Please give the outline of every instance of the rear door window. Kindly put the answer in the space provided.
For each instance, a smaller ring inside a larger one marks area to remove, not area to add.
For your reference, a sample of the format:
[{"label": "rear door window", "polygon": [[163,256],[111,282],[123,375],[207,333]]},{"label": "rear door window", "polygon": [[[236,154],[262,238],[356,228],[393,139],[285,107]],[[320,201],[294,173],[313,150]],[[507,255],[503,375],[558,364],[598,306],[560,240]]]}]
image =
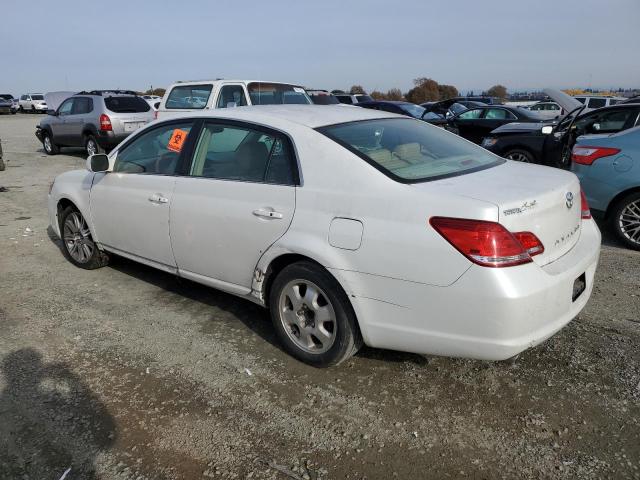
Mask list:
[{"label": "rear door window", "polygon": [[591,108],[600,108],[606,106],[606,99],[602,98],[590,98],[588,103],[588,107]]},{"label": "rear door window", "polygon": [[507,119],[516,119],[515,115],[505,109],[491,108],[486,110],[485,117],[483,118],[488,119],[500,120]]},{"label": "rear door window", "polygon": [[171,109],[204,109],[208,102],[213,86],[210,84],[204,84],[202,85],[182,85],[174,87],[169,94],[164,108]]},{"label": "rear door window", "polygon": [[93,108],[93,103],[91,99],[86,97],[75,97],[73,106],[71,114],[77,114],[85,114],[91,112]]},{"label": "rear door window", "polygon": [[240,106],[247,106],[247,101],[246,96],[242,85],[224,85],[220,90],[216,107],[219,108],[224,108]]},{"label": "rear door window", "polygon": [[457,118],[465,120],[478,119],[482,114],[483,110],[481,109],[472,109],[474,110],[469,110],[460,114]]},{"label": "rear door window", "polygon": [[108,110],[115,113],[135,113],[148,112],[150,108],[149,104],[143,99],[137,96],[110,96],[105,98],[104,99],[105,106]]},{"label": "rear door window", "polygon": [[259,182],[276,184],[291,185],[295,184],[294,164],[288,139],[283,136],[249,128],[218,124],[206,123],[198,141],[190,172],[191,176],[250,182]]}]

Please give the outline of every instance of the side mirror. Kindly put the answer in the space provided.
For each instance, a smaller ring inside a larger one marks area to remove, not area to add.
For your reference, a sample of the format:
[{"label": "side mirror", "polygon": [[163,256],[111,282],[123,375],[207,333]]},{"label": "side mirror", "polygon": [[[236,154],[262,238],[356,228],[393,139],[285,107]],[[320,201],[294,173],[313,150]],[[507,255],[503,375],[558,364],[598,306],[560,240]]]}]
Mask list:
[{"label": "side mirror", "polygon": [[553,131],[553,127],[548,125],[541,127],[541,133],[547,135],[552,133]]},{"label": "side mirror", "polygon": [[58,116],[58,112],[57,111],[52,109],[48,109],[46,113],[49,115],[54,116]]},{"label": "side mirror", "polygon": [[86,161],[86,167],[88,171],[96,173],[100,172],[104,172],[108,171],[109,167],[109,160],[107,154],[95,154],[88,157]]}]

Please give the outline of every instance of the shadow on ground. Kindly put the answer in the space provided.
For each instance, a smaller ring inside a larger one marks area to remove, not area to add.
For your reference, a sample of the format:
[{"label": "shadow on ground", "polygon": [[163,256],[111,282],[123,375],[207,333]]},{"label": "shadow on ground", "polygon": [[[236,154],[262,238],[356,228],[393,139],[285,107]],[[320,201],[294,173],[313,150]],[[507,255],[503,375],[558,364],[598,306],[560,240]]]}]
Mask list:
[{"label": "shadow on ground", "polygon": [[97,478],[94,465],[98,453],[112,446],[116,437],[116,423],[105,406],[82,380],[65,363],[44,363],[40,353],[31,347],[11,352],[3,358],[0,368],[6,385],[0,395],[0,479],[58,479],[70,468],[65,480],[89,480]]}]

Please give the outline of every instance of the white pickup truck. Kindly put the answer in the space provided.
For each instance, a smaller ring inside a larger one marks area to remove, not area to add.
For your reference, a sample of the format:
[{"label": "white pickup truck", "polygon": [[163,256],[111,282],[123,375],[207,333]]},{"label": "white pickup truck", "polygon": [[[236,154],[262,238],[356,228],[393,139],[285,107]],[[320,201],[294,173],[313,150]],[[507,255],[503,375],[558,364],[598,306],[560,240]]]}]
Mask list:
[{"label": "white pickup truck", "polygon": [[196,111],[218,108],[224,108],[254,105],[281,104],[313,104],[303,87],[293,84],[277,82],[252,80],[217,80],[187,81],[180,81],[173,84],[167,89],[156,114],[156,118],[163,118],[177,112]]}]

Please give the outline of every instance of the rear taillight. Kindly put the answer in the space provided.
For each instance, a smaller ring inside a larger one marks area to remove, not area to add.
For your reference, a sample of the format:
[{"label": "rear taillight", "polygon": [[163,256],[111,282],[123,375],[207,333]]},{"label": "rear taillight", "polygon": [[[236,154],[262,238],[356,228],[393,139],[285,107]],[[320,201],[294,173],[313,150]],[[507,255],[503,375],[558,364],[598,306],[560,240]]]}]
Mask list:
[{"label": "rear taillight", "polygon": [[101,114],[99,119],[100,123],[100,130],[103,131],[112,131],[112,126],[111,121],[108,115],[104,114]]},{"label": "rear taillight", "polygon": [[591,217],[590,209],[588,203],[586,196],[582,190],[581,191],[581,215],[582,219],[590,219]]},{"label": "rear taillight", "polygon": [[484,266],[493,267],[502,267],[513,266],[532,262],[531,256],[544,252],[544,247],[538,238],[530,232],[524,232],[512,233],[499,223],[487,221],[439,217],[432,217],[429,224],[454,247],[474,263]]},{"label": "rear taillight", "polygon": [[572,153],[572,161],[578,164],[591,165],[596,160],[600,158],[614,155],[620,152],[620,149],[615,148],[611,148],[591,146],[574,146]]}]

